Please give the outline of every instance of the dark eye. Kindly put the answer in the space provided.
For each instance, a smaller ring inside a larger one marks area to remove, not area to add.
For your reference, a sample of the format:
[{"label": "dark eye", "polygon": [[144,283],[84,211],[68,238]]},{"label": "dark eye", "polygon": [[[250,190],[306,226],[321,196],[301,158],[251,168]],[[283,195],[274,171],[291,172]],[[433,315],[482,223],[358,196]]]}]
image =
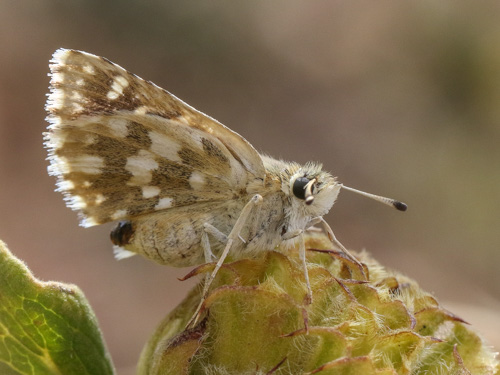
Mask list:
[{"label": "dark eye", "polygon": [[304,200],[306,197],[306,191],[305,187],[310,181],[308,178],[304,177],[299,177],[294,181],[293,188],[293,194],[298,198]]}]

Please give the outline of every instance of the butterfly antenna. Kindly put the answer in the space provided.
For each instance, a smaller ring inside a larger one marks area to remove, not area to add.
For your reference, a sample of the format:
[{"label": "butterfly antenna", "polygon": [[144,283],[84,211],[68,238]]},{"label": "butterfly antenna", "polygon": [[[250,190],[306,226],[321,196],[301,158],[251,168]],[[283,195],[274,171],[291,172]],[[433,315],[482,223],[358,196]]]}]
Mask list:
[{"label": "butterfly antenna", "polygon": [[359,194],[377,201],[390,206],[395,207],[397,210],[402,211],[406,211],[408,206],[404,203],[390,198],[380,196],[365,192],[352,188],[345,186],[341,184],[341,188]]}]

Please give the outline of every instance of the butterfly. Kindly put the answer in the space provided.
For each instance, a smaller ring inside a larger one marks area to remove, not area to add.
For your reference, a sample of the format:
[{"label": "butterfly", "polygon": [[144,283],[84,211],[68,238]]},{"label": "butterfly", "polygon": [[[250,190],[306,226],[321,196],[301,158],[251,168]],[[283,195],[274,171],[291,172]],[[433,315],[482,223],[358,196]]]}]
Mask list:
[{"label": "butterfly", "polygon": [[307,288],[306,302],[312,299],[307,270],[303,235],[311,227],[322,223],[333,243],[359,266],[358,262],[337,239],[322,217],[329,212],[342,188],[363,194],[404,211],[407,205],[395,200],[377,196],[346,187],[317,163],[310,162],[303,165],[276,159],[259,153],[241,136],[207,115],[203,114],[160,87],[133,74],[104,58],[77,50],[59,49],[54,53],[50,66],[50,92],[46,106],[49,125],[44,137],[50,161],[49,173],[57,178],[57,190],[62,192],[68,206],[79,213],[82,225],[86,227],[114,221],[119,222],[110,234],[117,258],[140,254],[161,264],[180,267],[216,262],[214,269],[206,279],[201,304],[205,298],[212,281],[229,253],[234,258],[252,257],[265,250],[298,246]]}]

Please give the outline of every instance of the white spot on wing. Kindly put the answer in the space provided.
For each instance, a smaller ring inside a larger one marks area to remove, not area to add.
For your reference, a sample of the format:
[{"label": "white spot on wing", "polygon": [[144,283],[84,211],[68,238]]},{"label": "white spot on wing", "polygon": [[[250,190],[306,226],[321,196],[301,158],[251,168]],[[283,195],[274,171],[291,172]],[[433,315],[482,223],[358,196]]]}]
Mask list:
[{"label": "white spot on wing", "polygon": [[71,103],[71,104],[75,113],[79,113],[83,111],[83,106],[80,104],[76,102],[75,102]]},{"label": "white spot on wing", "polygon": [[[64,144],[66,137],[64,133],[60,134],[60,133],[51,132],[50,134],[49,132],[49,137],[45,144],[46,147],[50,149],[56,149],[54,150],[61,148]],[[54,118],[54,120],[49,128],[51,130],[60,126],[60,118]]]},{"label": "white spot on wing", "polygon": [[205,184],[205,180],[204,175],[196,171],[194,171],[191,175],[189,179],[190,186],[195,190],[199,190],[203,188]]},{"label": "white spot on wing", "polygon": [[129,82],[125,77],[121,76],[116,76],[113,85],[112,89],[113,88],[118,91],[115,87],[115,85],[120,86],[122,90],[129,86]]},{"label": "white spot on wing", "polygon": [[51,116],[46,119],[50,122],[49,128],[50,130],[60,127],[62,124],[62,119],[58,116]]},{"label": "white spot on wing", "polygon": [[133,175],[128,184],[129,185],[137,186],[146,185],[151,181],[152,177],[151,171],[158,168],[158,163],[154,159],[153,155],[147,151],[141,150],[137,156],[132,156],[127,158],[127,162],[124,168],[128,171]]},{"label": "white spot on wing", "polygon": [[107,93],[107,97],[108,99],[113,100],[117,99],[117,98],[121,95],[116,92],[117,91],[112,90]]},{"label": "white spot on wing", "polygon": [[87,205],[83,198],[77,195],[73,196],[71,196],[68,203],[68,206],[69,208],[78,210],[83,209],[87,207]]},{"label": "white spot on wing", "polygon": [[121,209],[116,211],[111,215],[111,219],[113,220],[117,220],[123,218],[127,215],[127,211],[125,209]]},{"label": "white spot on wing", "polygon": [[122,138],[126,137],[128,133],[127,124],[128,126],[128,121],[122,118],[110,118],[109,122],[108,120],[108,125],[110,129],[114,136]]},{"label": "white spot on wing", "polygon": [[65,157],[53,155],[52,157],[51,155],[51,163],[48,168],[49,175],[53,175],[56,176],[66,174],[70,172],[70,168],[68,164],[68,160]]},{"label": "white spot on wing", "polygon": [[74,189],[75,186],[73,182],[69,180],[62,180],[57,183],[57,191],[65,191],[69,190]]},{"label": "white spot on wing", "polygon": [[81,222],[81,226],[86,227],[90,227],[98,224],[98,223],[94,218],[90,217],[85,217]]},{"label": "white spot on wing", "polygon": [[91,145],[95,143],[97,140],[97,135],[95,134],[90,133],[84,135],[81,140],[83,144],[87,145]]},{"label": "white spot on wing", "polygon": [[160,188],[156,186],[143,186],[142,189],[143,198],[147,198],[146,199],[154,197],[160,194]]},{"label": "white spot on wing", "polygon": [[172,207],[173,199],[168,197],[163,197],[165,198],[161,198],[158,203],[155,207],[155,210],[160,210]]},{"label": "white spot on wing", "polygon": [[176,162],[180,162],[181,160],[178,153],[181,147],[176,141],[169,137],[164,134],[159,133],[152,130],[149,134],[152,143],[150,148],[152,152],[169,160]]},{"label": "white spot on wing", "polygon": [[107,98],[111,100],[115,100],[116,99],[123,94],[123,90],[129,85],[129,81],[125,78],[122,76],[116,76],[113,81],[111,88],[111,89],[107,94]]},{"label": "white spot on wing", "polygon": [[55,63],[60,63],[58,64],[64,65],[66,62],[66,60],[71,52],[71,51],[66,49],[60,48],[53,54],[53,57],[51,61]]},{"label": "white spot on wing", "polygon": [[63,91],[59,89],[54,90],[49,96],[48,100],[48,104],[47,108],[50,110],[52,109],[59,110],[63,108],[65,103],[65,95]]},{"label": "white spot on wing", "polygon": [[82,95],[77,91],[75,90],[71,92],[70,96],[71,100],[77,100],[75,101],[81,100],[83,99]]},{"label": "white spot on wing", "polygon": [[63,73],[59,72],[53,72],[51,76],[51,83],[52,85],[57,84],[59,84],[64,82],[65,76]]},{"label": "white spot on wing", "polygon": [[95,70],[93,66],[90,64],[85,64],[83,67],[83,71],[88,74],[92,74],[91,75],[95,74]]},{"label": "white spot on wing", "polygon": [[68,170],[72,172],[79,172],[89,174],[100,174],[102,169],[104,166],[104,159],[98,156],[88,155],[82,155],[78,156],[66,157],[67,162]]},{"label": "white spot on wing", "polygon": [[97,205],[99,205],[103,203],[106,199],[106,197],[102,194],[98,194],[95,197],[95,201],[93,202]]}]

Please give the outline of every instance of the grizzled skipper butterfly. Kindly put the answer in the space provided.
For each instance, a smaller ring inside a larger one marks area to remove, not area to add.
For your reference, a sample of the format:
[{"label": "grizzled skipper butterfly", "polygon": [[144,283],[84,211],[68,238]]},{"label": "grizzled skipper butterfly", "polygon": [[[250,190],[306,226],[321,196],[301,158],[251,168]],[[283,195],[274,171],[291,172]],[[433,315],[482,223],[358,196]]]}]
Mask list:
[{"label": "grizzled skipper butterfly", "polygon": [[317,163],[298,164],[275,159],[260,154],[242,137],[210,117],[194,109],[165,90],[130,73],[107,59],[76,50],[58,49],[51,60],[51,85],[47,105],[49,127],[45,137],[50,162],[49,173],[57,177],[58,190],[62,192],[69,207],[79,212],[82,225],[86,227],[113,221],[119,221],[111,236],[117,259],[138,253],[165,265],[181,267],[216,261],[215,267],[206,280],[202,300],[191,323],[195,322],[213,280],[229,252],[236,258],[249,257],[264,249],[273,249],[281,244],[292,246],[298,243],[308,292],[307,301],[312,298],[305,258],[304,232],[316,224],[324,226],[332,242],[363,270],[360,264],[335,237],[323,216],[328,213],[342,188],[359,193],[404,211],[407,207],[404,203],[345,187]]}]

